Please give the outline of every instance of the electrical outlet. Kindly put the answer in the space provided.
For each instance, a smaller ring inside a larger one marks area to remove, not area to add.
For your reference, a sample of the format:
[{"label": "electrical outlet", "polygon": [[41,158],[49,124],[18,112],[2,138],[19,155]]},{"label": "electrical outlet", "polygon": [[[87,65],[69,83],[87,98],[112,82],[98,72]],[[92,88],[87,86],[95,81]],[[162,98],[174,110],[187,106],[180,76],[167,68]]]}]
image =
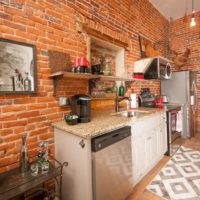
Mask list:
[{"label": "electrical outlet", "polygon": [[69,98],[67,97],[59,97],[59,106],[65,106],[69,105]]}]

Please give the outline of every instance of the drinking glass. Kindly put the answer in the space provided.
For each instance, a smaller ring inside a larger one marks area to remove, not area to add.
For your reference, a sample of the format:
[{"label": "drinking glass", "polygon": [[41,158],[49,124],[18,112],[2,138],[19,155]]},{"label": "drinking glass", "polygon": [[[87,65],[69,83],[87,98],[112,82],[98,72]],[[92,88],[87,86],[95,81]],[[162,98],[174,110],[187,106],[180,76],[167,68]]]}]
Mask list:
[{"label": "drinking glass", "polygon": [[43,161],[41,165],[42,174],[47,173],[49,170],[49,162],[47,161]]},{"label": "drinking glass", "polygon": [[39,171],[39,164],[37,163],[32,163],[30,167],[32,177],[33,176],[37,176]]}]

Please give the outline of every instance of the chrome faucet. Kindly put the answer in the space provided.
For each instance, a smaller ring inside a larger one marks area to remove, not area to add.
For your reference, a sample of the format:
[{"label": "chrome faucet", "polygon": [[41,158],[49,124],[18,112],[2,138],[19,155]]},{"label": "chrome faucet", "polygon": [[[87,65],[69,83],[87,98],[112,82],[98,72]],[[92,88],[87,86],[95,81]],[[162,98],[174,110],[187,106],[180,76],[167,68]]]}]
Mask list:
[{"label": "chrome faucet", "polygon": [[116,95],[115,102],[115,111],[118,112],[119,112],[119,103],[124,100],[130,100],[130,98],[128,97],[121,97],[120,99],[118,95]]}]

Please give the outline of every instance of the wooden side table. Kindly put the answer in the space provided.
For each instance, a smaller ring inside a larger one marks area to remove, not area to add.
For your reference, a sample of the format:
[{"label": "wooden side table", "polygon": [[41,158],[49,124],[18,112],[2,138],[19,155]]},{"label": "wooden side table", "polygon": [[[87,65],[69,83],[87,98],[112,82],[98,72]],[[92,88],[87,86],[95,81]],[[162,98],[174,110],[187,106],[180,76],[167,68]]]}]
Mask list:
[{"label": "wooden side table", "polygon": [[[24,199],[24,193],[38,186],[42,185],[46,182],[50,180],[54,179],[57,185],[57,193],[53,194],[55,196],[62,200],[62,179],[63,167],[65,167],[69,164],[67,162],[61,163],[57,160],[56,159],[51,157],[50,166],[48,172],[42,174],[40,171],[37,176],[32,176],[30,170],[29,171],[21,174],[19,168],[14,169],[0,174],[0,200],[8,200],[15,197],[21,196],[22,199]],[[49,194],[48,189],[41,187],[37,189],[41,191],[43,191],[47,194],[47,198]]]}]

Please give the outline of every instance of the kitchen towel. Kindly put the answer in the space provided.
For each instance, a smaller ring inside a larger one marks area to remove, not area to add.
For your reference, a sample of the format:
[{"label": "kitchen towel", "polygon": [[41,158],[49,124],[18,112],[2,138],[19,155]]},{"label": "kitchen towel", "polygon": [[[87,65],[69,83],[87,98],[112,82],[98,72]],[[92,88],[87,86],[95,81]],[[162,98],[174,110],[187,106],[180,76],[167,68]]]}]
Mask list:
[{"label": "kitchen towel", "polygon": [[183,111],[178,111],[177,113],[176,120],[177,118],[176,127],[176,131],[178,132],[182,132],[183,123],[182,112]]}]

